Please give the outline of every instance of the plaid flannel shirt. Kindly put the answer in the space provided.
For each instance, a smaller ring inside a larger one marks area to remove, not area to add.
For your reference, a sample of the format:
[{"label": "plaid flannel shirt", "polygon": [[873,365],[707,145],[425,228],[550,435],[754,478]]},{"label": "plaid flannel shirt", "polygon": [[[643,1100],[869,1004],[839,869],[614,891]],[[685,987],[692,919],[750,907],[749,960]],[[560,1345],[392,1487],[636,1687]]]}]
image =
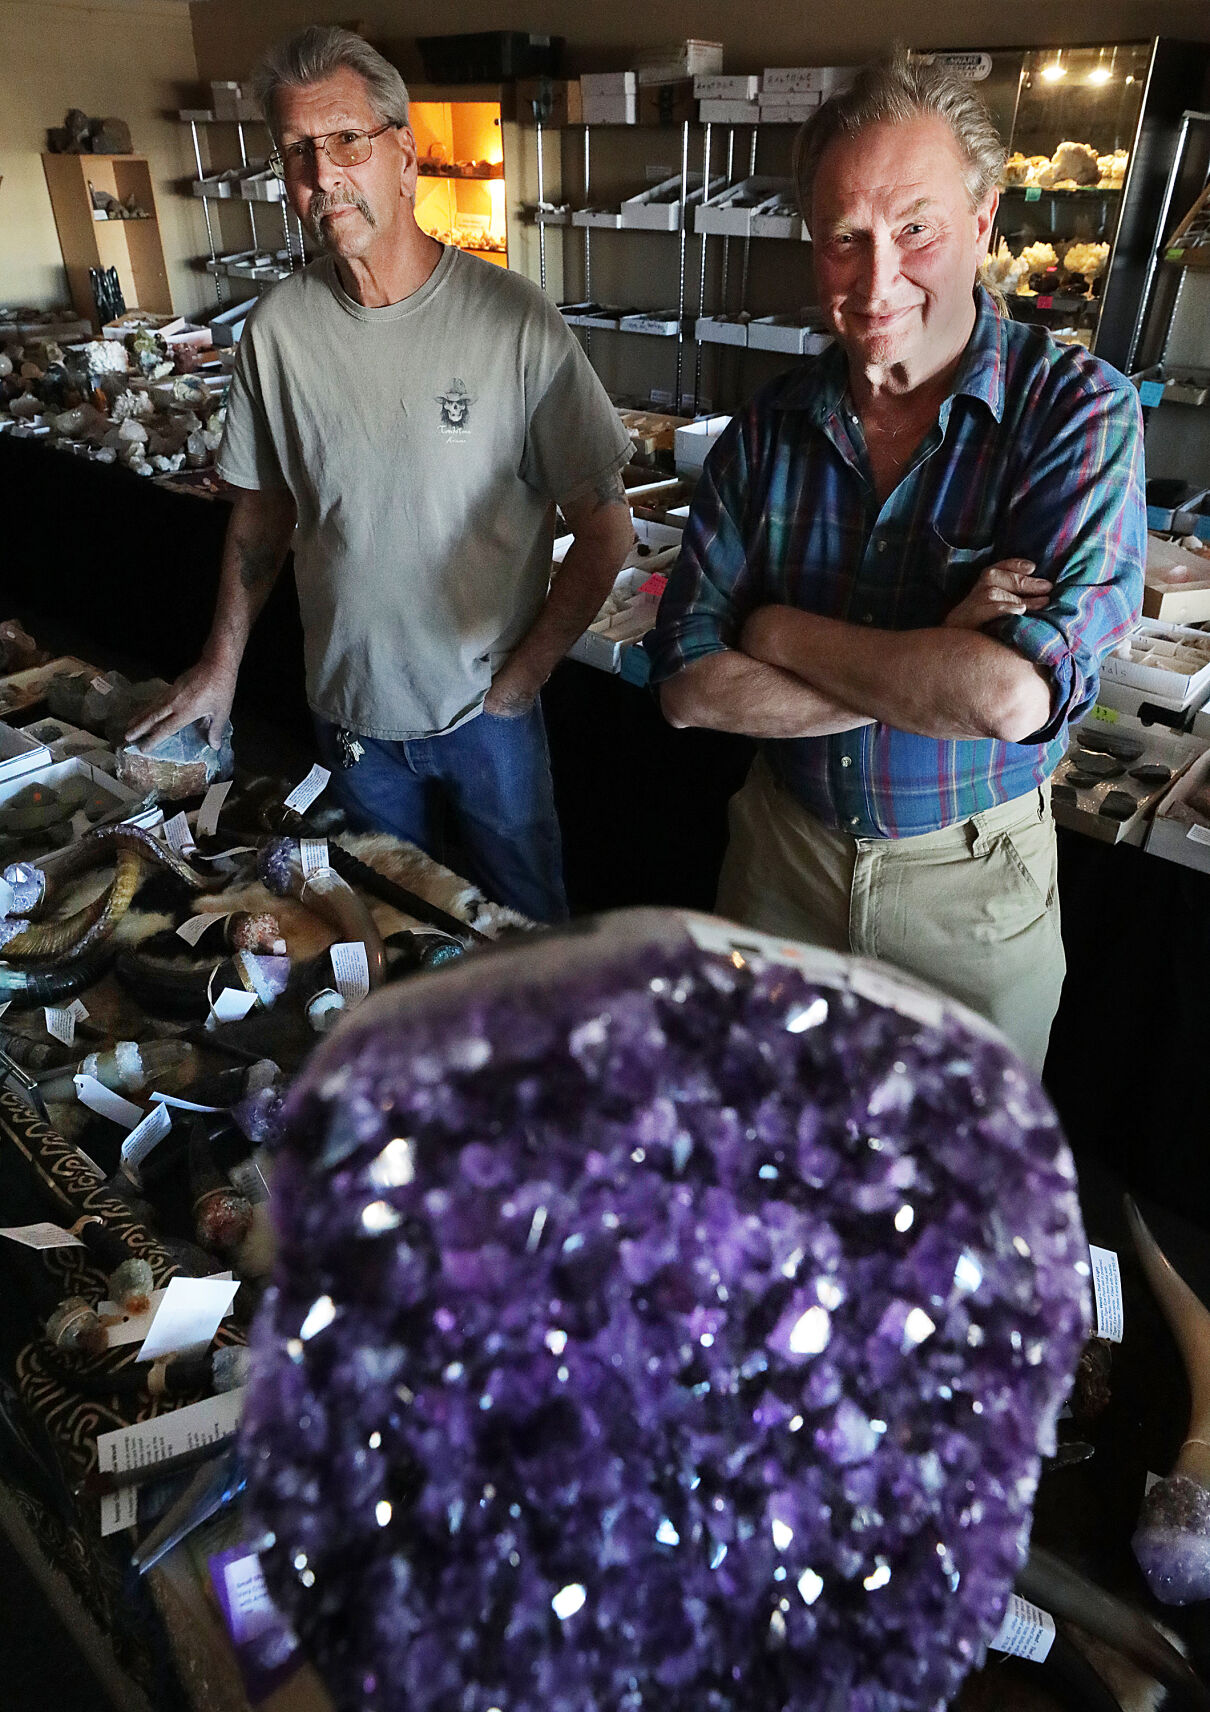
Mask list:
[{"label": "plaid flannel shirt", "polygon": [[1043,669],[1051,682],[1052,717],[1024,742],[931,739],[880,723],[825,737],[765,741],[763,749],[776,775],[802,805],[825,824],[869,839],[926,833],[1023,794],[1050,775],[1067,746],[1067,728],[1095,702],[1100,659],[1131,631],[1140,609],[1146,537],[1141,414],[1136,392],[1120,374],[1079,346],[1059,346],[1044,330],[1007,319],[979,287],[975,327],[940,417],[892,494],[880,506],[847,390],[846,358],[838,345],[762,390],[731,423],[708,458],[648,649],[656,685],[697,659],[736,646],[745,618],[759,604],[785,604],[840,620],[892,630],[935,626],[969,592],[983,568],[1006,557],[1029,558],[1054,586],[1044,610],[996,620],[986,631]]}]

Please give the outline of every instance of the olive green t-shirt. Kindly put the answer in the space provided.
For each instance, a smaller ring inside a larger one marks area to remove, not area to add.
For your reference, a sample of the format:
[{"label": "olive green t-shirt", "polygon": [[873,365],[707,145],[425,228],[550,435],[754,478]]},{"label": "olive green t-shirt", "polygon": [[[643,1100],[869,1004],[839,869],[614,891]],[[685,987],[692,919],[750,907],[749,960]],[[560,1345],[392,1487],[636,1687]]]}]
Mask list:
[{"label": "olive green t-shirt", "polygon": [[630,443],[607,396],[553,302],[518,275],[447,246],[430,279],[405,301],[382,308],[363,308],[344,292],[330,257],[272,288],[257,305],[241,338],[217,468],[239,489],[288,488],[296,504],[295,570],[305,644],[308,701],[317,715],[380,739],[408,739],[451,729],[477,712],[495,671],[531,626],[546,597],[550,575],[555,501],[573,501],[626,463]]}]

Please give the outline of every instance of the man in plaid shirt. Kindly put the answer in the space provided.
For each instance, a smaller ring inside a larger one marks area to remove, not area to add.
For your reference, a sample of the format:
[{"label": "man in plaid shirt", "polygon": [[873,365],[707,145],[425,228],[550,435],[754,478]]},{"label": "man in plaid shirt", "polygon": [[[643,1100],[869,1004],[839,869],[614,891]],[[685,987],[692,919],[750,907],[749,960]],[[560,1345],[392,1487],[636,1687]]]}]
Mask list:
[{"label": "man in plaid shirt", "polygon": [[1044,330],[1011,321],[977,280],[995,214],[1004,147],[968,83],[899,55],[866,69],[805,126],[795,152],[801,200],[812,233],[819,298],[837,342],[821,356],[767,387],[732,422],[708,460],[651,643],[654,680],[670,722],[742,732],[763,739],[761,753],[731,809],[731,838],[718,893],[719,912],[763,930],[886,959],[927,979],[992,1019],[1040,1071],[1065,971],[1048,779],[1067,744],[1067,728],[1095,702],[1100,658],[1128,633],[1139,613],[1145,546],[1141,420],[1136,393],[1119,374],[1078,346],[1059,347]]}]

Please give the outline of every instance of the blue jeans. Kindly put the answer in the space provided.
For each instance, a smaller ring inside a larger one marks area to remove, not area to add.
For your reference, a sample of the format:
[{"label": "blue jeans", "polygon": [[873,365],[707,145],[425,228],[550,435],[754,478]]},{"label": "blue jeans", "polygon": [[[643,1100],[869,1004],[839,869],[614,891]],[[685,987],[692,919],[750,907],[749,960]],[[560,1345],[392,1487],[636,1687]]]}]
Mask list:
[{"label": "blue jeans", "polygon": [[420,847],[436,861],[447,862],[447,817],[453,852],[447,863],[479,887],[489,900],[505,904],[536,921],[551,923],[567,920],[560,832],[555,810],[548,748],[540,706],[513,718],[483,712],[451,732],[402,742],[357,735],[365,756],[352,768],[341,767],[334,724],[315,717],[320,762],[332,772],[331,788],[357,827],[391,833]]}]

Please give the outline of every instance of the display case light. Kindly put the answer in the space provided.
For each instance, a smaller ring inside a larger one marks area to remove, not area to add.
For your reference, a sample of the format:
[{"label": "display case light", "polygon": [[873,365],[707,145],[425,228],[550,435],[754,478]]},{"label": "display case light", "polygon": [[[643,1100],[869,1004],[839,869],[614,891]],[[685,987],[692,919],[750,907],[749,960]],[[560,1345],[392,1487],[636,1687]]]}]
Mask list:
[{"label": "display case light", "polygon": [[1061,52],[1056,54],[1056,57],[1041,68],[1040,76],[1046,83],[1054,83],[1066,77],[1068,68],[1062,61]]},{"label": "display case light", "polygon": [[1113,79],[1116,56],[1116,49],[1113,49],[1108,65],[1105,60],[1105,50],[1101,49],[1099,53],[1098,62],[1088,74],[1086,81],[1091,86],[1100,87],[1109,83]]}]

